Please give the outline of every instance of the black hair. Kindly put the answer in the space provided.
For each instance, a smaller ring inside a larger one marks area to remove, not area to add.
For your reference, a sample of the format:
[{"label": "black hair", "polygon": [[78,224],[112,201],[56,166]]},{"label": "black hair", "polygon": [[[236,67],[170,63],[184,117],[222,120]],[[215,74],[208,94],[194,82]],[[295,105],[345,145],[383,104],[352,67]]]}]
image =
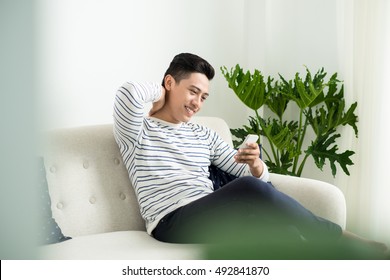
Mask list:
[{"label": "black hair", "polygon": [[209,79],[207,80],[212,80],[215,74],[214,68],[204,59],[196,55],[189,53],[182,53],[175,56],[169,66],[164,75],[164,78],[162,82],[162,86],[164,86],[164,80],[167,75],[171,75],[175,80],[178,83],[183,79],[187,78],[190,74],[195,73],[200,73],[205,75]]}]

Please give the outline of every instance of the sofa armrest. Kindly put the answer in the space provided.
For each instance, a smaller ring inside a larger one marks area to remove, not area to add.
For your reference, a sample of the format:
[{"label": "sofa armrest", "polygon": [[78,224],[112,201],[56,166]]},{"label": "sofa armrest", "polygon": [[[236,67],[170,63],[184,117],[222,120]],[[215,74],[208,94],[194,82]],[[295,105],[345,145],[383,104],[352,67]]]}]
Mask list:
[{"label": "sofa armrest", "polygon": [[292,197],[316,215],[329,220],[339,225],[344,229],[346,225],[346,205],[345,198],[340,189],[333,185],[322,181],[312,179],[276,174],[271,173],[270,176],[271,183],[280,191]]}]

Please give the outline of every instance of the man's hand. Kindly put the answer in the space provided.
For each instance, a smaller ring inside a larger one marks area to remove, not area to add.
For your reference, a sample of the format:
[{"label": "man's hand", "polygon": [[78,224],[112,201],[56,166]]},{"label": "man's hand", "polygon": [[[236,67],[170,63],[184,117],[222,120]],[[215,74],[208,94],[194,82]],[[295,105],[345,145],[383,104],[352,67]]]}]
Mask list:
[{"label": "man's hand", "polygon": [[259,178],[262,175],[263,171],[263,163],[261,162],[260,155],[260,151],[259,147],[257,143],[248,143],[245,148],[240,148],[237,153],[234,157],[236,162],[239,163],[245,163],[249,165],[250,171],[252,175]]},{"label": "man's hand", "polygon": [[158,112],[164,105],[165,103],[165,97],[166,91],[164,87],[161,87],[162,93],[162,94],[159,100],[153,103],[153,105],[150,111],[149,112],[149,116],[151,116]]}]

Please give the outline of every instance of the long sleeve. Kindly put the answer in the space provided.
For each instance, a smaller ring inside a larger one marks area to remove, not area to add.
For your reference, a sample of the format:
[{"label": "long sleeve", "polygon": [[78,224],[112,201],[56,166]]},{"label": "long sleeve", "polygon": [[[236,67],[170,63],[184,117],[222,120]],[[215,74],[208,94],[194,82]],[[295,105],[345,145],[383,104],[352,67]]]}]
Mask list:
[{"label": "long sleeve", "polygon": [[[234,156],[238,151],[232,148],[225,142],[215,133],[212,142],[212,149],[214,152],[212,158],[212,163],[226,172],[227,172],[238,177],[247,176],[252,176],[252,175],[247,164],[240,164],[235,162]],[[259,179],[266,182],[269,180],[269,173],[266,164],[262,161],[263,166],[263,170],[262,174]]]},{"label": "long sleeve", "polygon": [[123,144],[122,138],[127,140],[126,143],[135,143],[142,129],[145,104],[151,102],[157,101],[161,96],[162,93],[160,84],[154,83],[142,83],[128,82],[118,89],[115,99],[114,106],[114,128],[117,141],[119,145]]}]

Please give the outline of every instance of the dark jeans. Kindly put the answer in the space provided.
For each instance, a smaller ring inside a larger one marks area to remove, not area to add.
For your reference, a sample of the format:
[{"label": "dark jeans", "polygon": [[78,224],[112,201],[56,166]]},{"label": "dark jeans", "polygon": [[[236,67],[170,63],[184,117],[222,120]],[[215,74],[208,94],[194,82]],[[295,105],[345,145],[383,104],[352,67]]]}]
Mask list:
[{"label": "dark jeans", "polygon": [[277,190],[270,183],[266,183],[253,177],[241,177],[229,183],[222,188],[206,196],[180,208],[166,215],[159,223],[153,232],[153,236],[160,241],[175,243],[210,243],[229,242],[233,240],[253,242],[261,240],[266,243],[274,241],[278,242],[290,240],[302,240],[318,242],[323,240],[332,241],[336,240],[340,237],[342,230],[338,225],[315,215],[289,196]]}]

